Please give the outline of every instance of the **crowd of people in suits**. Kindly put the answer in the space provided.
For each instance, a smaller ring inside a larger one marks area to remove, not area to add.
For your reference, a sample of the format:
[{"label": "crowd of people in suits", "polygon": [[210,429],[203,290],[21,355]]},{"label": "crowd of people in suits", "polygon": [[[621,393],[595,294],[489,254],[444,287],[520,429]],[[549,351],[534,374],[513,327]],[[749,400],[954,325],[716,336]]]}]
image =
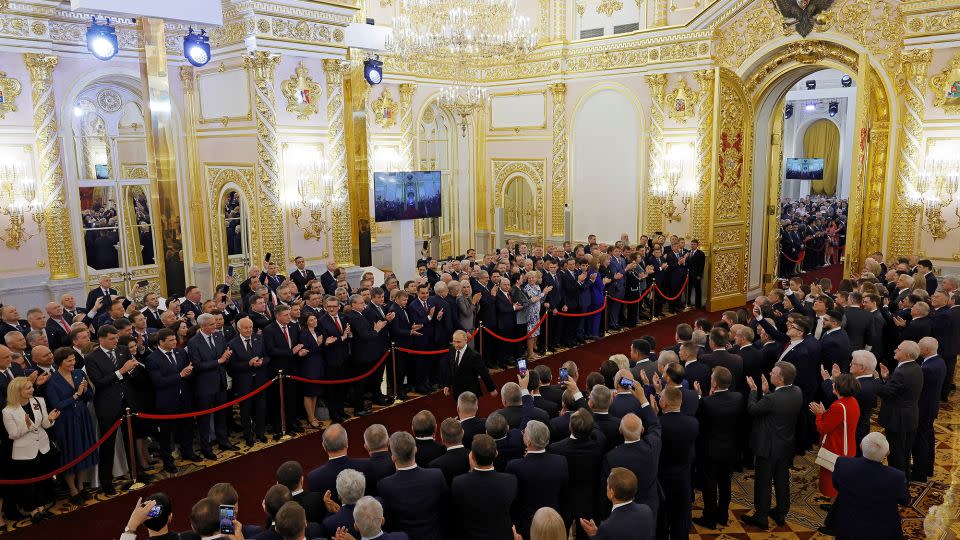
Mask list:
[{"label": "crowd of people in suits", "polygon": [[839,263],[846,240],[847,201],[833,197],[813,196],[801,198],[796,201],[785,200],[781,203],[780,222],[780,254],[778,270],[778,276],[788,278],[819,267]]}]

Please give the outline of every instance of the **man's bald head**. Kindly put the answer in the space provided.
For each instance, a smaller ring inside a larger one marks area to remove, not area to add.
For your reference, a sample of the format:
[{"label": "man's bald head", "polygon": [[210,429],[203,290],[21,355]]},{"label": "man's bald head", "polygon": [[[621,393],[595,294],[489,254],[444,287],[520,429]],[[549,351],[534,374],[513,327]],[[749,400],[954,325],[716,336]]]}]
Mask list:
[{"label": "man's bald head", "polygon": [[643,424],[639,417],[633,413],[629,413],[621,419],[620,426],[620,432],[623,436],[625,441],[631,442],[639,440],[641,438],[643,431]]}]

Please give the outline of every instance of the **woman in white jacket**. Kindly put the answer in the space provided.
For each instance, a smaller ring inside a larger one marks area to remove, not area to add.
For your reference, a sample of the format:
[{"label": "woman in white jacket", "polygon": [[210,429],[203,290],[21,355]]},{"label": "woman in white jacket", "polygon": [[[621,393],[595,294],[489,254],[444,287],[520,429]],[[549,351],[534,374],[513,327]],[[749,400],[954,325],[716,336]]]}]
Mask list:
[{"label": "woman in white jacket", "polygon": [[[54,469],[56,465],[52,459],[50,440],[46,432],[60,415],[58,410],[47,411],[44,398],[34,397],[34,386],[27,377],[18,377],[9,383],[7,390],[7,403],[2,412],[3,422],[9,437],[12,441],[12,457],[15,471],[12,476],[20,478],[31,478],[48,473]],[[36,482],[24,485],[20,500],[21,508],[30,509],[31,521],[36,523],[53,515],[44,510],[43,486],[49,482]]]}]

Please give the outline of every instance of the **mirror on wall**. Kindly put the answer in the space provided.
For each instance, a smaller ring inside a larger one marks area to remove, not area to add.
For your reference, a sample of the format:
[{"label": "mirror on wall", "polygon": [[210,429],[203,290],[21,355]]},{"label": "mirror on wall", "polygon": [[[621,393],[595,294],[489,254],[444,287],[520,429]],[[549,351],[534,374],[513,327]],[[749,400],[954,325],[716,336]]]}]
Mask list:
[{"label": "mirror on wall", "polygon": [[224,244],[223,248],[229,265],[242,270],[249,262],[249,238],[248,219],[246,202],[243,196],[238,190],[229,188],[223,192],[220,205],[222,218],[221,222],[224,232]]},{"label": "mirror on wall", "polygon": [[81,216],[84,233],[84,248],[88,267],[96,270],[116,269],[120,267],[120,230],[119,225],[120,221],[115,188],[111,186],[81,187],[79,192]]}]

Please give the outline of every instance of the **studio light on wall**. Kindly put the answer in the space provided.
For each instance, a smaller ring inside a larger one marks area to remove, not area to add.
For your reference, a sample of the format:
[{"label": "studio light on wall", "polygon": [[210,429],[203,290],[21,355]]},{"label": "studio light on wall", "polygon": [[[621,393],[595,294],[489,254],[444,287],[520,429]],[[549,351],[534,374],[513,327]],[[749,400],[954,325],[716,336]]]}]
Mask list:
[{"label": "studio light on wall", "polygon": [[784,112],[784,117],[785,119],[789,119],[793,116],[794,110],[794,105],[791,103],[789,103],[785,105]]},{"label": "studio light on wall", "polygon": [[843,75],[841,78],[841,84],[843,88],[851,87],[853,82],[852,78],[848,75]]},{"label": "studio light on wall", "polygon": [[838,114],[839,110],[839,101],[830,101],[828,105],[828,113],[830,117],[834,117]]},{"label": "studio light on wall", "polygon": [[202,28],[197,34],[192,27],[188,27],[188,34],[184,36],[183,45],[184,55],[188,62],[197,67],[201,67],[207,64],[211,58],[211,48],[209,44],[209,36],[206,35],[206,31]]},{"label": "studio light on wall", "polygon": [[364,62],[364,76],[366,81],[372,86],[379,85],[382,81],[383,76],[382,73],[382,65],[383,63],[376,54],[374,57],[368,58]]},{"label": "studio light on wall", "polygon": [[86,42],[88,50],[98,59],[104,61],[109,60],[117,54],[119,47],[115,28],[110,23],[110,19],[106,18],[104,24],[99,24],[96,16],[93,16],[89,27],[86,34]]},{"label": "studio light on wall", "polygon": [[15,159],[4,159],[0,169],[0,213],[9,217],[9,221],[7,226],[0,237],[8,248],[18,250],[30,239],[36,235],[26,233],[25,224],[27,213],[31,214],[33,220],[37,225],[39,233],[42,229],[44,215],[42,211],[42,200],[36,183],[26,164]]},{"label": "studio light on wall", "polygon": [[695,154],[692,147],[689,143],[673,144],[666,156],[655,170],[655,177],[651,185],[651,191],[655,197],[663,199],[664,205],[664,214],[669,222],[678,222],[687,211],[698,190],[694,178],[694,172]]},{"label": "studio light on wall", "polygon": [[[317,147],[305,146],[291,146],[286,153],[296,181],[286,201],[290,208],[290,213],[296,224],[303,232],[304,239],[325,239],[332,229],[330,215],[333,208],[344,203],[346,194],[334,192],[331,173],[329,173],[323,153]],[[309,213],[309,217],[304,224],[299,223],[305,211]]]},{"label": "studio light on wall", "polygon": [[960,151],[960,141],[949,141],[932,147],[923,163],[921,170],[916,174],[911,185],[907,185],[907,197],[909,203],[922,210],[923,216],[921,227],[930,233],[935,240],[943,239],[950,231],[960,228],[960,205],[954,205],[954,211],[957,221],[951,225],[944,219],[943,210],[953,205],[960,197],[960,160],[957,156]]}]

